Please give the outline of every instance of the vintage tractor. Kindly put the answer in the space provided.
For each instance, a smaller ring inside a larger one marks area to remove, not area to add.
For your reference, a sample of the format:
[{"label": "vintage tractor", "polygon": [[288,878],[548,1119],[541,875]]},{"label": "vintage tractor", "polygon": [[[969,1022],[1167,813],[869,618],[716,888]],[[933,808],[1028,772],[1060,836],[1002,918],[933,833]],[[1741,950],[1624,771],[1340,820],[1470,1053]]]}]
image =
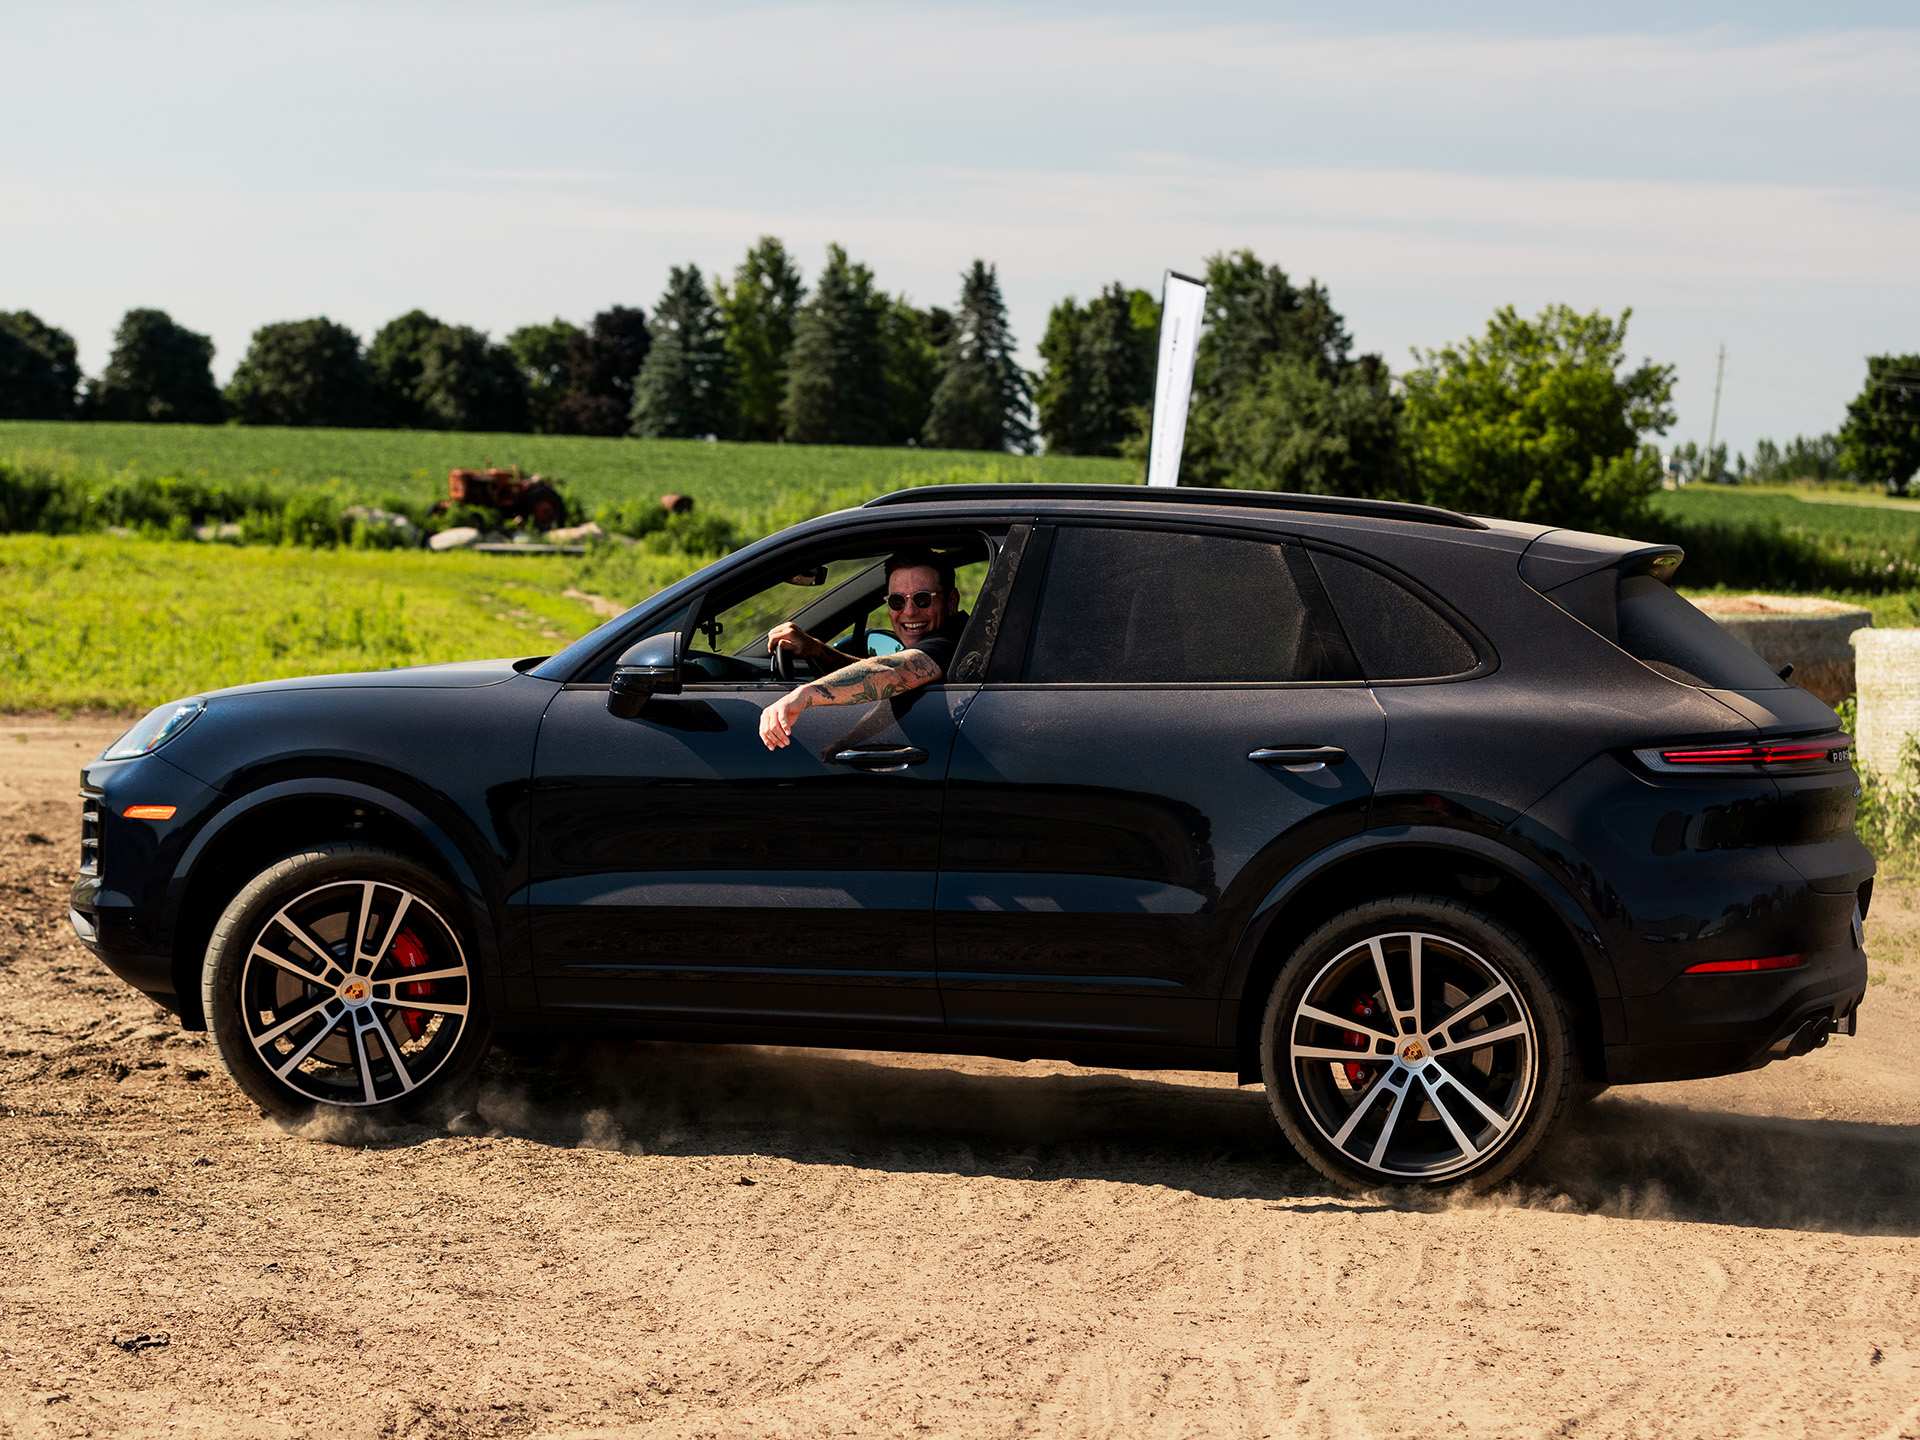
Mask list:
[{"label": "vintage tractor", "polygon": [[448,496],[433,507],[436,515],[457,504],[496,510],[503,520],[520,520],[535,529],[545,531],[564,524],[567,517],[564,499],[553,485],[540,475],[524,476],[517,466],[507,469],[450,469],[448,476]]}]

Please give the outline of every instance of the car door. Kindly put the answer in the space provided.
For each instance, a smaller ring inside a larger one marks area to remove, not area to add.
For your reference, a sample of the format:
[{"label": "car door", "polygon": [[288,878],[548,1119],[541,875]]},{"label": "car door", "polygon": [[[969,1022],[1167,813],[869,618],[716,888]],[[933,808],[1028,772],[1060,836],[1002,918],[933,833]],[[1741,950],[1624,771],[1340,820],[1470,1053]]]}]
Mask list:
[{"label": "car door", "polygon": [[[567,685],[543,717],[536,749],[528,916],[541,1007],[613,1009],[652,1021],[924,1030],[941,1027],[932,918],[944,780],[960,710],[974,686],[940,683],[879,704],[811,708],[799,718],[789,747],[769,753],[757,736],[761,711],[790,687],[772,675],[763,650],[766,626],[791,613],[823,625],[830,610],[857,635],[885,583],[870,552],[819,565],[783,562],[782,574],[805,569],[835,585],[869,583],[876,593],[851,607],[775,584],[734,603],[704,595],[684,617],[696,637],[680,694],[653,696],[632,719],[610,714],[604,683]],[[724,603],[731,630],[696,629]],[[955,665],[985,663],[966,637]]]},{"label": "car door", "polygon": [[1384,721],[1301,549],[1265,536],[1131,525],[1065,525],[1036,532],[1007,627],[1024,640],[1004,645],[960,727],[951,767],[938,897],[941,980],[950,1028],[984,1035],[1038,1032],[1103,1041],[1212,1045],[1230,952],[1255,905],[1293,863],[1363,824],[1384,744]]}]

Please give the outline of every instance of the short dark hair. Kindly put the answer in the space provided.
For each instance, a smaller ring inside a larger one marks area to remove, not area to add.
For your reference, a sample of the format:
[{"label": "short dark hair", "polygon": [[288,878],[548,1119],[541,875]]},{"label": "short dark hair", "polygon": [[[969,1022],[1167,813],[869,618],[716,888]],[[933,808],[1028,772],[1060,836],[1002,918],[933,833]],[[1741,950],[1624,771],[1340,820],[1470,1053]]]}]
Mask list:
[{"label": "short dark hair", "polygon": [[942,592],[956,590],[955,568],[951,559],[924,547],[909,547],[889,555],[884,562],[884,572],[889,581],[893,572],[901,568],[930,568],[936,570]]}]

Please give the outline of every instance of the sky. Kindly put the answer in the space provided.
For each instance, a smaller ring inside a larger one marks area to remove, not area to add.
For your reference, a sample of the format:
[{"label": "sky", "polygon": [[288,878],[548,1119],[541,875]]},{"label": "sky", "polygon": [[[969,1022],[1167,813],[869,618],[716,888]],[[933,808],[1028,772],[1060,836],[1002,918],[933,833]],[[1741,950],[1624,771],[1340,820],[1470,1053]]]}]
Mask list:
[{"label": "sky", "polygon": [[0,129],[0,309],[29,309],[74,335],[89,373],[103,366],[121,313],[151,305],[212,336],[223,380],[260,324],[324,313],[363,335],[413,306],[496,333],[559,315],[580,323],[614,302],[651,308],[675,262],[727,275],[757,235],[780,235],[811,277],[835,240],[917,304],[951,304],[973,257],[995,263],[1029,365],[1053,303],[1119,280],[1157,292],[1162,274],[1237,247],[1328,287],[1358,344],[1402,371],[1424,350],[1478,333],[1497,306],[1632,310],[1628,352],[1677,367],[1675,441],[1707,438],[1718,346],[1727,347],[1718,433],[1734,447],[1836,429],[1873,353],[1920,350],[1920,10],[1908,3],[1431,5],[1379,0],[1367,6],[1205,3],[638,5],[586,3],[115,5],[0,2],[0,52],[9,56],[7,121]]}]

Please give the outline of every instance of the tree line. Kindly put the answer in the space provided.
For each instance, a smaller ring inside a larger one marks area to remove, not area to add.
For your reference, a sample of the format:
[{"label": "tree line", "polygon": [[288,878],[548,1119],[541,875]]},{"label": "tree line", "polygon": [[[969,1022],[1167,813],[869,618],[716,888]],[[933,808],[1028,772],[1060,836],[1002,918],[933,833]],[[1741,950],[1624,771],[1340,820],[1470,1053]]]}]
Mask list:
[{"label": "tree line", "polygon": [[[1156,362],[1159,301],[1119,282],[1051,309],[1035,375],[1020,367],[995,267],[977,259],[962,276],[954,308],[920,307],[879,287],[870,269],[834,244],[810,289],[783,243],[763,236],[729,277],[709,282],[696,265],[674,266],[652,311],[616,305],[582,326],[560,319],[515,330],[503,339],[414,310],[387,323],[367,342],[325,317],[262,326],[223,392],[211,380],[212,343],[156,310],[128,311],[102,374],[82,378],[71,338],[27,312],[0,313],[0,418],[101,418],[685,437],[1009,451],[1144,456]],[[1414,355],[1414,365],[1396,378],[1379,355],[1358,353],[1328,291],[1244,250],[1211,257],[1182,483],[1410,498],[1562,524],[1605,526],[1632,522],[1671,464],[1719,477],[1726,463],[1685,446],[1665,461],[1651,441],[1672,426],[1673,367],[1626,359],[1627,319],[1551,306],[1532,318],[1502,308],[1479,336]],[[1871,357],[1867,382],[1836,437],[1756,446],[1753,477],[1782,476],[1791,468],[1903,484],[1920,466],[1920,355]]]}]

